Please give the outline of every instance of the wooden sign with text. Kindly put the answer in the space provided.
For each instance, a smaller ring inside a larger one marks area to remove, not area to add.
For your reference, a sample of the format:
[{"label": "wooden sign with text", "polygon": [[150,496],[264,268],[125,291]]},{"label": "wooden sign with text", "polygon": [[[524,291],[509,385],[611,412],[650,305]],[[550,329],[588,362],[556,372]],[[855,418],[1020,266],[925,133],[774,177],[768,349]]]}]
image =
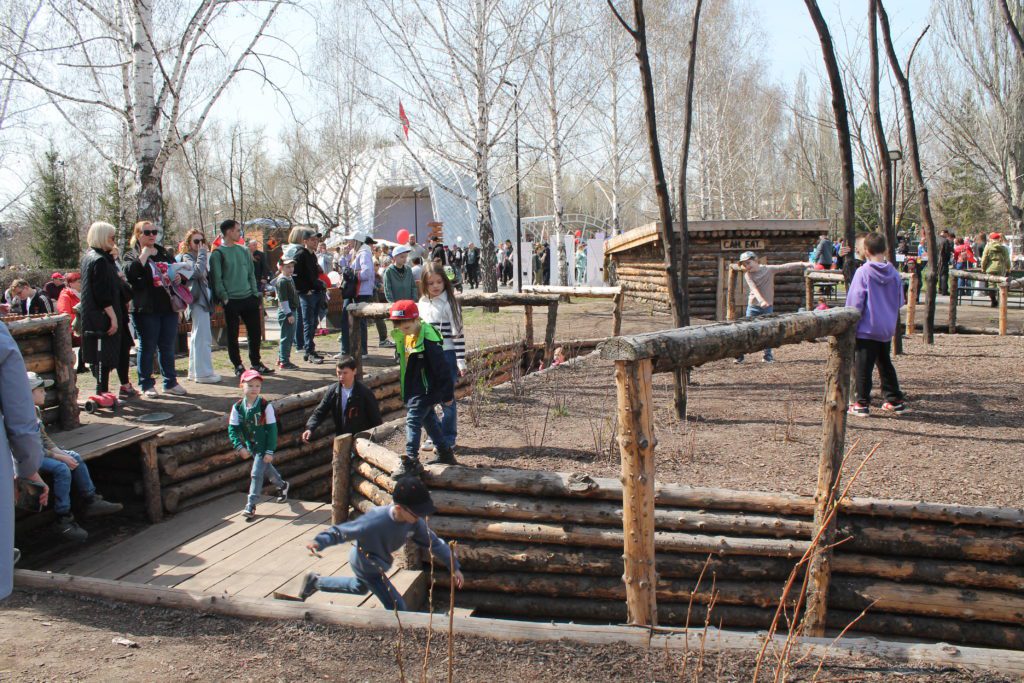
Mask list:
[{"label": "wooden sign with text", "polygon": [[724,251],[763,251],[765,248],[765,241],[762,239],[754,239],[739,238],[735,239],[724,239],[721,243],[721,249]]}]

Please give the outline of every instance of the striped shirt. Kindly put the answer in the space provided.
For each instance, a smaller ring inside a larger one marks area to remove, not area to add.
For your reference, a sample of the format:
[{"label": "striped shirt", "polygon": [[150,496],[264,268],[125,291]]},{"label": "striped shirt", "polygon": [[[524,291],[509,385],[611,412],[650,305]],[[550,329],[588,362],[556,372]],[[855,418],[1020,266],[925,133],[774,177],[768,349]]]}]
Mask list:
[{"label": "striped shirt", "polygon": [[418,303],[419,311],[421,319],[434,326],[443,337],[443,350],[455,352],[458,371],[466,370],[464,329],[461,324],[456,327],[451,305],[446,292],[442,292],[438,297],[432,298],[423,295]]}]

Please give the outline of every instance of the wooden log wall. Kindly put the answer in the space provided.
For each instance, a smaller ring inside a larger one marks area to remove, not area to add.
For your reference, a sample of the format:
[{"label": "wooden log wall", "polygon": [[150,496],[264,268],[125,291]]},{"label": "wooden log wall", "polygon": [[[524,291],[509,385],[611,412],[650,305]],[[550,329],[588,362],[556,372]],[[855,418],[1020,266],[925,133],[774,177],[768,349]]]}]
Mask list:
[{"label": "wooden log wall", "polygon": [[42,411],[44,424],[61,429],[72,429],[80,426],[76,367],[77,363],[76,352],[72,345],[72,341],[69,316],[62,314],[34,316],[6,317],[4,321],[18,345],[24,359],[27,371],[35,372],[45,379],[55,380],[54,386],[46,392],[46,399]]},{"label": "wooden log wall", "polygon": [[[616,275],[616,284],[622,288],[626,301],[651,307],[658,311],[669,311],[669,295],[665,279],[666,275],[659,241],[654,241],[610,256]],[[719,281],[719,258],[723,257],[729,262],[734,262],[741,252],[721,250],[721,237],[706,237],[691,234],[689,275],[690,295],[690,315],[701,318],[716,319]],[[772,264],[806,260],[812,240],[809,236],[797,234],[765,237],[768,247],[764,253]],[[803,305],[804,284],[800,273],[785,273],[776,277],[775,312],[795,311]]]},{"label": "wooden log wall", "polygon": [[[1024,647],[1024,510],[851,498],[840,504],[826,618],[829,629],[842,629],[872,604],[853,629],[865,633],[1017,649]],[[505,469],[429,466],[425,476],[439,511],[430,524],[444,539],[457,539],[466,585],[456,596],[457,605],[475,608],[479,614],[520,618],[625,622],[627,615],[623,578],[622,484],[617,480],[564,473]],[[729,628],[765,628],[770,624],[786,579],[812,537],[814,501],[810,496],[657,485],[655,524],[657,622],[668,625],[703,625],[714,588],[715,602],[709,622]],[[352,449],[349,499],[356,512],[389,502],[399,455],[365,439],[357,439]],[[447,587],[447,572],[437,571],[438,588]]]}]

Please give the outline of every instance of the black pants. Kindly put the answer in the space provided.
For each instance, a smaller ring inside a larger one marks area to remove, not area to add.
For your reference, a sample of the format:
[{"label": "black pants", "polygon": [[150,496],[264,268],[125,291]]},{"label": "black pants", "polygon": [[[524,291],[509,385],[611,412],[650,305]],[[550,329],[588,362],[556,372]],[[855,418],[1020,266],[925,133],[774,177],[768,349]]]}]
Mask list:
[{"label": "black pants", "polygon": [[480,277],[480,268],[478,263],[476,264],[468,264],[466,267],[466,272],[467,278],[470,288],[475,288],[479,285]]},{"label": "black pants", "polygon": [[940,265],[939,274],[939,293],[943,295],[949,295],[949,263]]},{"label": "black pants", "polygon": [[856,389],[856,397],[857,403],[863,406],[869,406],[872,386],[872,378],[874,367],[878,368],[882,392],[885,401],[892,403],[902,402],[904,398],[899,386],[897,375],[890,356],[891,340],[884,342],[859,338],[855,340]]},{"label": "black pants", "polygon": [[[129,370],[130,366],[130,351],[133,344],[127,328],[123,328],[112,343],[119,344],[118,359],[116,366],[116,370],[121,386],[130,384]],[[105,364],[100,360],[90,365],[90,370],[96,381],[96,394],[109,393],[109,378],[111,371],[115,369],[115,365]],[[102,351],[98,352],[102,357]]]},{"label": "black pants", "polygon": [[238,340],[239,326],[239,319],[246,325],[248,344],[248,354],[251,366],[258,366],[262,364],[260,355],[261,337],[261,311],[258,297],[252,296],[244,299],[230,300],[224,305],[224,310],[229,358],[234,367],[242,366]]}]

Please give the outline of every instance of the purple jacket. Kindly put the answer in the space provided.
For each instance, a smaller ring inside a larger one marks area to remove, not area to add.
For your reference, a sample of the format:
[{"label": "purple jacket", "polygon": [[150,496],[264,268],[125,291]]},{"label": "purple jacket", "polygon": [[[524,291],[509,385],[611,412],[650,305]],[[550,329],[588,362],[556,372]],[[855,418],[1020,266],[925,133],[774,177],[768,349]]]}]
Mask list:
[{"label": "purple jacket", "polygon": [[890,263],[868,261],[855,271],[846,299],[846,306],[857,308],[862,314],[855,333],[858,339],[867,339],[885,342],[891,340],[896,332],[900,308],[904,303],[903,289],[899,273]]},{"label": "purple jacket", "polygon": [[358,278],[358,285],[357,296],[373,296],[375,281],[375,271],[372,251],[368,245],[361,245],[352,259],[350,266]]}]

